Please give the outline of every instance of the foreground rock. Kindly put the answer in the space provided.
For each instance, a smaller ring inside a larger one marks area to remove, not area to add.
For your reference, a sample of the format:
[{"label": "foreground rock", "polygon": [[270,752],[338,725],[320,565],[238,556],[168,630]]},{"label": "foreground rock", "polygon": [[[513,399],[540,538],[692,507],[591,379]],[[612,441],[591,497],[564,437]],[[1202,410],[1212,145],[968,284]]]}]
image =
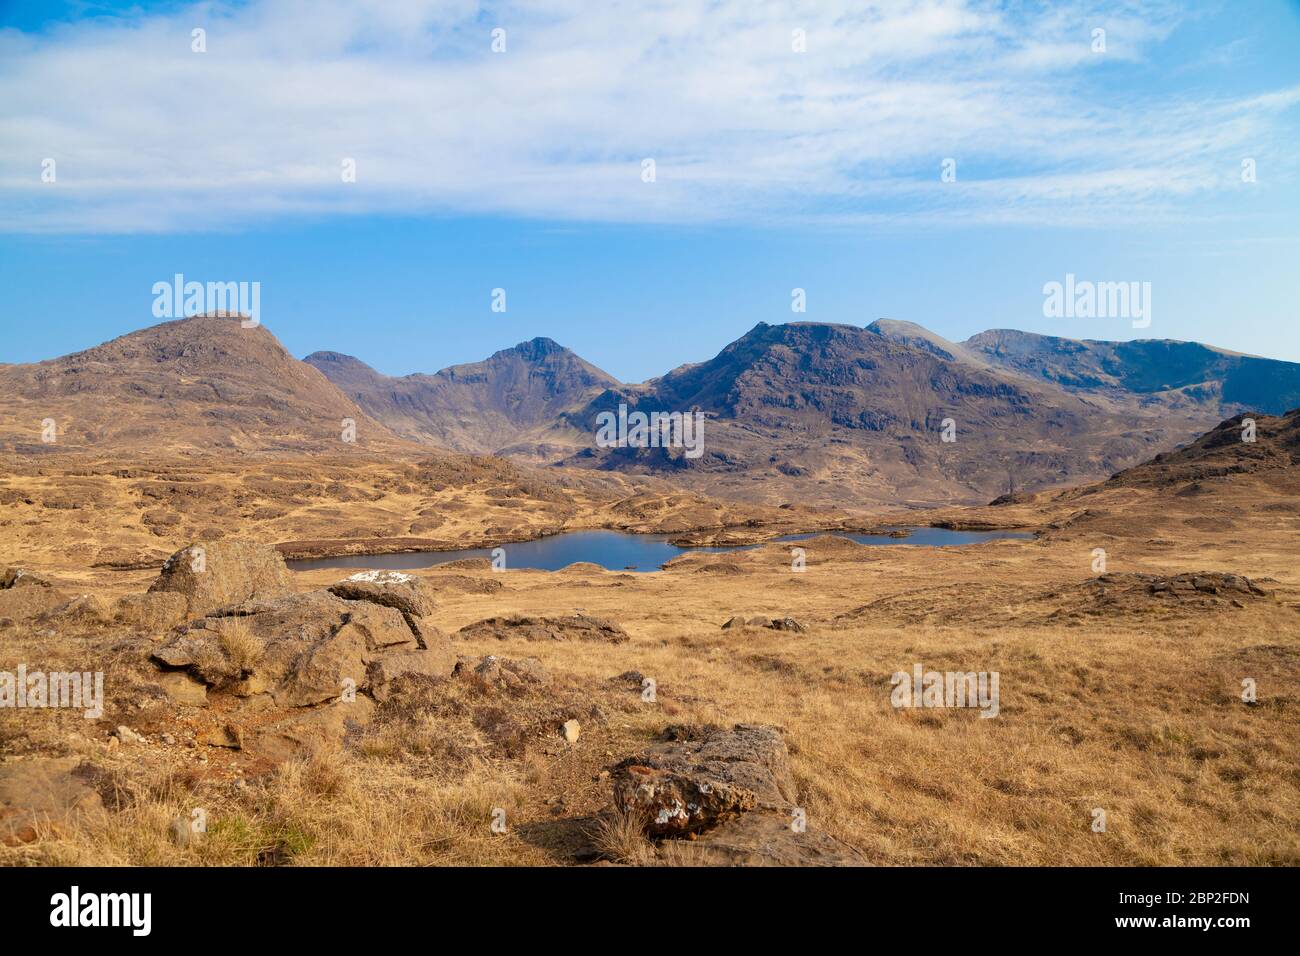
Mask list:
[{"label": "foreground rock", "polygon": [[337,596],[349,600],[363,600],[394,608],[406,614],[424,616],[431,614],[436,608],[433,589],[426,583],[413,575],[392,571],[374,570],[359,572],[332,586],[328,590]]},{"label": "foreground rock", "polygon": [[277,761],[318,742],[338,742],[359,731],[369,721],[376,701],[384,701],[400,678],[412,675],[446,678],[458,662],[446,637],[419,615],[393,605],[418,606],[406,581],[388,581],[341,589],[355,597],[349,600],[327,589],[250,601],[214,612],[180,626],[151,658],[171,675],[166,691],[176,701],[201,706],[224,700],[211,726],[200,732],[200,741],[208,746],[252,750]]},{"label": "foreground rock", "polygon": [[742,618],[738,616],[733,616],[723,623],[722,629],[733,629],[743,627],[761,627],[774,630],[798,633],[806,632],[807,628],[795,619],[791,617],[776,618],[758,617]]},{"label": "foreground rock", "polygon": [[648,835],[677,836],[706,829],[732,816],[756,808],[778,811],[794,805],[795,787],[788,766],[788,753],[780,734],[773,728],[740,724],[732,730],[696,730],[670,727],[659,746],[622,761],[612,769],[615,805],[623,812],[645,818]]},{"label": "foreground rock", "polygon": [[655,838],[691,836],[690,850],[705,862],[722,864],[819,865],[862,864],[864,860],[855,850],[827,835],[795,826],[796,787],[789,768],[788,751],[779,731],[768,726],[737,724],[733,729],[669,727],[657,745],[616,765],[611,772],[615,809],[645,822],[646,833]]},{"label": "foreground rock", "polygon": [[551,617],[535,617],[516,615],[490,618],[468,625],[457,632],[457,636],[469,639],[488,638],[536,641],[541,640],[573,640],[621,643],[630,640],[627,632],[616,622],[583,614]]},{"label": "foreground rock", "polygon": [[9,618],[15,621],[25,620],[44,614],[67,601],[69,596],[46,579],[19,567],[0,567],[0,618]]},{"label": "foreground rock", "polygon": [[402,673],[413,671],[446,676],[455,664],[455,656],[445,641],[425,647],[400,610],[367,601],[347,601],[323,590],[262,601],[251,601],[188,623],[152,655],[164,667],[186,670],[210,689],[243,698],[266,694],[279,706],[308,706],[336,699],[350,689],[370,692]]},{"label": "foreground rock", "polygon": [[160,574],[150,587],[148,592],[171,592],[185,596],[188,616],[199,616],[253,600],[267,600],[291,593],[293,589],[291,575],[278,551],[272,547],[254,542],[221,540],[199,542],[177,552],[167,559]]},{"label": "foreground rock", "polygon": [[78,757],[15,759],[0,765],[0,843],[11,846],[34,842],[46,832],[58,832],[78,822],[104,813],[103,803],[93,784],[94,771]]}]

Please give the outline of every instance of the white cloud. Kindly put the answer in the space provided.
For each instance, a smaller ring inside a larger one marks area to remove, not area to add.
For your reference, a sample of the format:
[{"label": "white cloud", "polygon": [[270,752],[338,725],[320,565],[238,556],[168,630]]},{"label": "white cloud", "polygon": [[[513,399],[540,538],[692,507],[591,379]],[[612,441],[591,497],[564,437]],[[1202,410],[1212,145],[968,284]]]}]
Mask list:
[{"label": "white cloud", "polygon": [[[1242,150],[1272,144],[1298,92],[1265,90],[1236,102],[1116,101],[1098,94],[1099,72],[1141,60],[1175,30],[1181,14],[1175,5],[1096,1],[1009,14],[1005,5],[967,0],[818,0],[802,3],[537,0],[519,5],[463,2],[288,3],[201,4],[160,15],[85,21],[37,37],[0,32],[0,229],[12,231],[162,231],[219,228],[302,214],[388,212],[504,214],[580,220],[659,221],[922,218],[946,215],[955,221],[1088,221],[1123,209],[1129,220],[1232,182]],[[958,184],[939,183],[939,163],[950,155],[958,160]],[[39,182],[44,157],[57,160],[57,185]],[[206,28],[208,53],[190,52],[192,28]],[[1091,52],[1091,29],[1107,29],[1107,54]],[[490,52],[491,30],[507,29],[507,53]],[[341,182],[342,158],[357,159],[358,182]],[[656,159],[658,182],[641,182],[642,158]],[[807,53],[791,51],[793,29],[807,31]]]}]

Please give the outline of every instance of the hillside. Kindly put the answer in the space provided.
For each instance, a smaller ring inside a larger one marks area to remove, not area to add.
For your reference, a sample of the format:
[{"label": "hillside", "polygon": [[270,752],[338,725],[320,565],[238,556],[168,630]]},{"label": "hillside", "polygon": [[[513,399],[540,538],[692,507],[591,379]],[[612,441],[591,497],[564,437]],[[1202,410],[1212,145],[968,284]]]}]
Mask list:
[{"label": "hillside", "polygon": [[[669,471],[693,488],[762,499],[783,495],[802,501],[913,504],[985,500],[1009,488],[1043,487],[1079,476],[1104,476],[1195,433],[1177,433],[1166,424],[1108,408],[1040,382],[946,354],[934,337],[922,344],[851,326],[808,323],[760,324],[709,361],[683,367],[640,386],[611,389],[567,419],[572,426],[591,434],[597,415],[622,403],[644,411],[699,409],[707,415],[704,455],[691,462],[675,449],[589,449],[565,463],[625,471]],[[943,441],[944,421],[951,419],[953,442]]]},{"label": "hillside", "polygon": [[[314,368],[293,358],[266,327],[242,328],[237,317],[202,316],[168,322],[131,333],[90,349],[43,362],[0,367],[0,388],[7,398],[0,412],[0,448],[23,455],[87,451],[102,453],[133,449],[148,453],[189,449],[206,449],[242,452],[384,450],[411,447],[365,413]],[[344,419],[356,422],[356,442],[343,441]],[[55,421],[54,442],[43,441],[43,421]]]},{"label": "hillside", "polygon": [[1051,383],[1073,392],[1123,395],[1148,404],[1200,405],[1212,409],[1221,418],[1246,410],[1277,414],[1300,404],[1300,364],[1245,355],[1193,342],[1166,340],[1145,340],[1114,342],[1069,339],[1011,330],[991,330],[969,338],[961,347],[994,365]]},{"label": "hillside", "polygon": [[459,451],[474,453],[514,453],[521,457],[546,457],[549,438],[536,434],[552,427],[559,416],[601,389],[617,386],[616,380],[550,339],[539,337],[496,353],[482,362],[453,366],[433,374],[414,374],[401,377],[385,376],[353,357],[334,352],[315,352],[303,360],[316,368],[355,401],[402,436]]}]

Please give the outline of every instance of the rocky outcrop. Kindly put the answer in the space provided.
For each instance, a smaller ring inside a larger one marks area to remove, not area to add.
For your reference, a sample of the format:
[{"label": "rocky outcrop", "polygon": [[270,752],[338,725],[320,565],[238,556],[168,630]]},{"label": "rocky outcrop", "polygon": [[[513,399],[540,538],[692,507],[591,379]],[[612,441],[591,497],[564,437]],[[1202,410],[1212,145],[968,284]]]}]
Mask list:
[{"label": "rocky outcrop", "polygon": [[335,595],[346,600],[367,601],[396,609],[406,614],[417,616],[430,615],[436,607],[433,589],[425,582],[413,575],[383,570],[360,571],[327,589]]},{"label": "rocky outcrop", "polygon": [[630,640],[627,632],[616,622],[583,614],[565,616],[539,617],[515,615],[489,618],[461,628],[457,633],[458,637],[470,639],[482,638],[565,641],[570,640],[593,641],[618,644]]},{"label": "rocky outcrop", "polygon": [[789,767],[787,748],[778,729],[738,723],[733,729],[669,727],[655,746],[614,766],[611,773],[615,808],[621,813],[643,821],[647,835],[657,838],[690,837],[689,852],[703,863],[722,865],[860,865],[865,862],[856,850],[825,834],[807,829],[802,812],[796,808],[796,786]]},{"label": "rocky outcrop", "polygon": [[212,746],[253,750],[274,761],[321,742],[338,742],[364,727],[374,710],[374,701],[386,701],[398,679],[412,674],[447,678],[458,661],[446,638],[415,609],[432,610],[432,604],[414,580],[401,577],[342,582],[334,588],[248,601],[218,610],[178,627],[151,656],[171,680],[164,689],[175,701],[204,707],[214,695],[226,702],[220,707],[221,719],[201,732],[201,742]]},{"label": "rocky outcrop", "polygon": [[400,610],[368,601],[346,601],[325,590],[261,601],[251,601],[188,623],[152,655],[163,666],[186,670],[211,688],[240,698],[266,694],[279,706],[309,706],[338,698],[349,689],[369,692],[406,671],[449,674],[456,661],[446,641],[423,647]]},{"label": "rocky outcrop", "polygon": [[743,627],[761,627],[774,630],[798,633],[806,632],[807,628],[801,623],[791,617],[776,618],[758,617],[743,618],[739,616],[733,616],[723,623],[722,629],[733,629]]},{"label": "rocky outcrop", "polygon": [[0,567],[0,618],[8,618],[17,621],[29,619],[44,614],[68,600],[68,595],[44,578],[20,567]]},{"label": "rocky outcrop", "polygon": [[223,540],[198,542],[176,552],[168,558],[158,577],[149,588],[149,593],[164,592],[178,593],[186,598],[188,616],[200,616],[252,600],[267,600],[291,593],[293,589],[291,575],[278,551],[270,546],[247,541]]},{"label": "rocky outcrop", "polygon": [[11,846],[35,841],[48,831],[56,832],[83,819],[104,814],[103,802],[93,784],[94,771],[78,757],[66,757],[13,760],[0,764],[0,843]]},{"label": "rocky outcrop", "polygon": [[670,728],[659,745],[621,762],[612,770],[615,804],[623,812],[644,816],[650,836],[670,836],[705,830],[734,815],[758,808],[777,812],[793,805],[796,789],[789,770],[787,749],[778,731],[768,727],[740,724],[731,730]]}]

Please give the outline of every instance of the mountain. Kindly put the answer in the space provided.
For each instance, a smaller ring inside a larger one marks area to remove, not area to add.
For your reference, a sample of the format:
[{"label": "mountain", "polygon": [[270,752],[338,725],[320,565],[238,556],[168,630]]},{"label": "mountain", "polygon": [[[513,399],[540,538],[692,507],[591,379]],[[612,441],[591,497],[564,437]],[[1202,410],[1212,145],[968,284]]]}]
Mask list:
[{"label": "mountain", "polygon": [[1113,410],[1048,383],[999,369],[928,333],[922,336],[897,324],[885,328],[809,323],[759,324],[708,362],[684,366],[643,385],[608,390],[567,418],[569,426],[593,436],[599,415],[623,405],[645,412],[699,410],[705,414],[704,453],[692,460],[675,448],[588,448],[564,463],[624,471],[671,472],[690,487],[762,500],[913,505],[984,499],[1015,487],[1040,487],[1084,476],[1101,477],[1196,433],[1173,435],[1167,422]]},{"label": "mountain", "polygon": [[565,413],[605,389],[619,386],[615,379],[549,338],[539,337],[496,353],[482,362],[453,366],[433,374],[416,374],[388,378],[354,357],[334,352],[316,352],[304,358],[362,407],[402,436],[463,452],[512,454],[522,458],[542,458],[571,453],[583,438],[557,427],[557,421]]},{"label": "mountain", "polygon": [[[201,316],[162,323],[83,351],[40,363],[0,366],[0,388],[7,399],[0,409],[0,448],[21,453],[98,450],[222,449],[240,451],[346,451],[349,447],[376,450],[410,447],[367,415],[314,368],[292,357],[266,327],[243,328],[237,316]],[[356,442],[343,442],[344,419],[356,422]],[[43,441],[43,421],[54,420],[54,442]]]},{"label": "mountain", "polygon": [[1300,404],[1300,364],[1245,355],[1193,342],[1154,340],[1115,342],[1069,339],[1011,330],[991,330],[972,337],[961,348],[1001,368],[1052,383],[1072,392],[1125,397],[1147,404],[1198,404],[1211,407],[1219,419],[1247,409],[1276,415]]}]

